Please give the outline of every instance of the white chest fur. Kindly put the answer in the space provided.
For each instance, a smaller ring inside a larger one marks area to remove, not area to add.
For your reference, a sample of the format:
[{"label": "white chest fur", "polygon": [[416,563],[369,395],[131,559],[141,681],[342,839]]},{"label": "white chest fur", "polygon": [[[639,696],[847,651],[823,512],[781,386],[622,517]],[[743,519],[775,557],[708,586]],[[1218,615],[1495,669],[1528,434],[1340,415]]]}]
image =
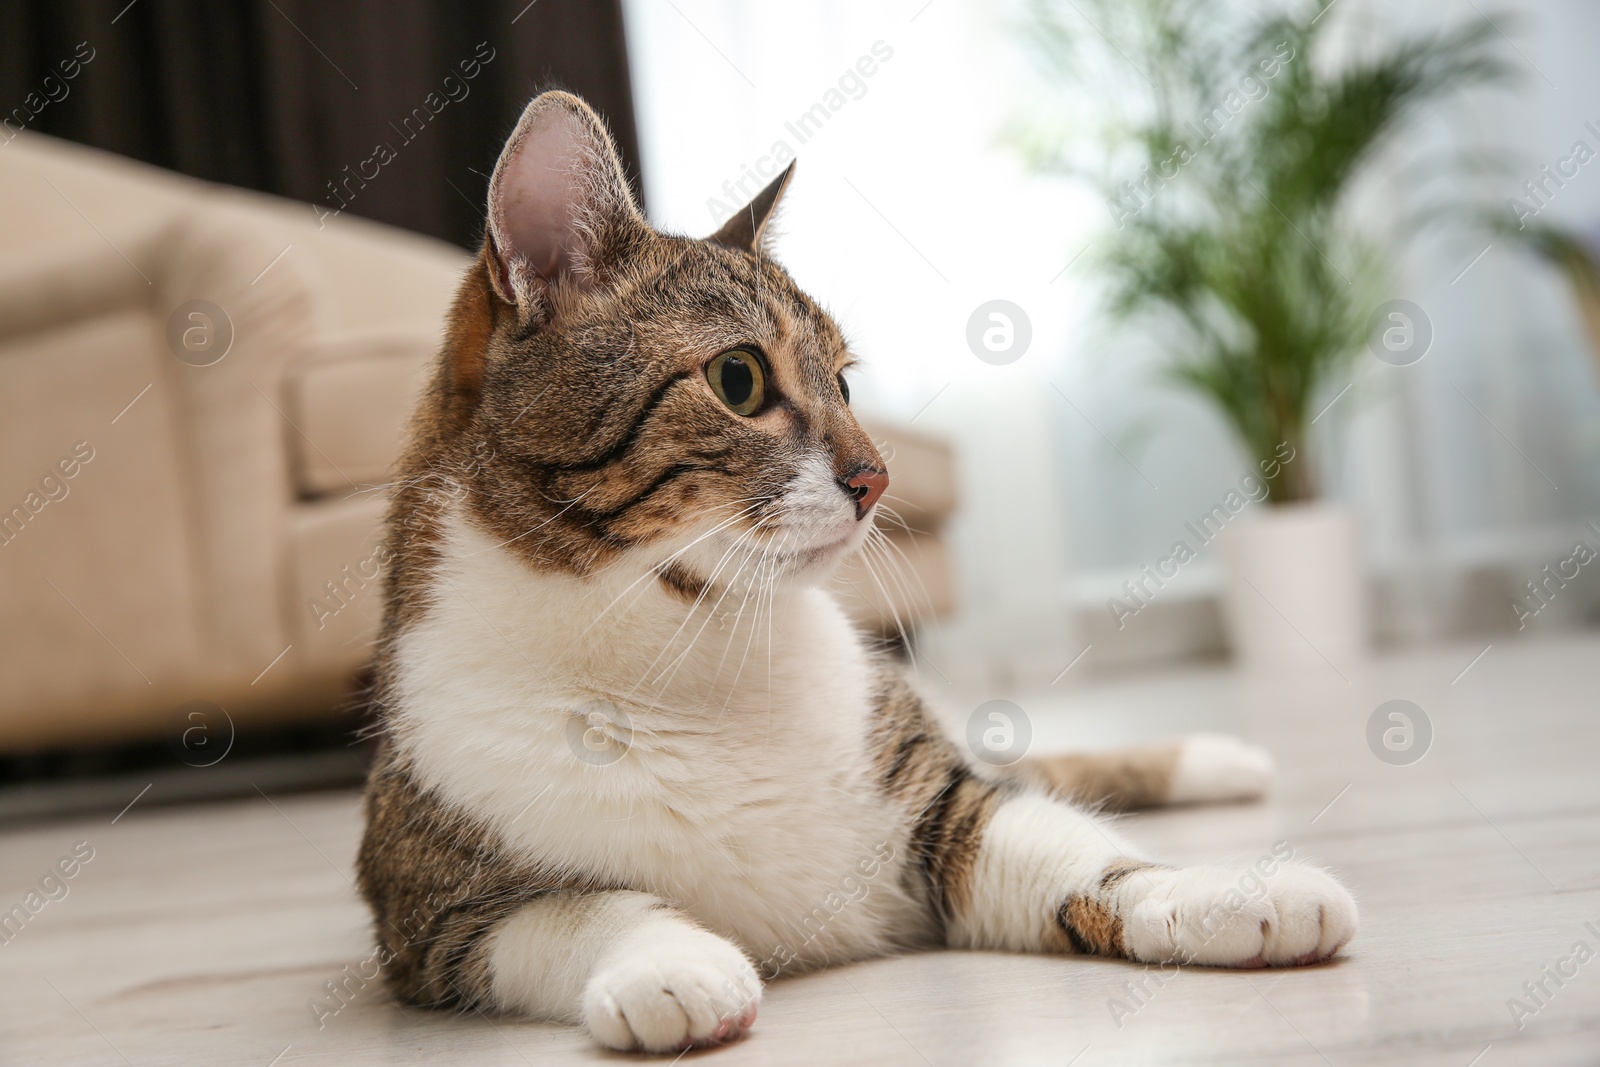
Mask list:
[{"label": "white chest fur", "polygon": [[[649,579],[628,589],[643,567],[584,581],[537,574],[459,516],[449,522],[433,599],[425,617],[402,635],[397,650],[395,737],[421,780],[497,832],[505,844],[549,869],[662,895],[765,961],[808,965],[880,953],[923,923],[901,885],[906,856],[904,819],[873,788],[866,747],[871,679],[860,641],[830,596],[817,589],[794,589],[690,609]],[[585,746],[579,708],[616,708],[622,747]]]}]

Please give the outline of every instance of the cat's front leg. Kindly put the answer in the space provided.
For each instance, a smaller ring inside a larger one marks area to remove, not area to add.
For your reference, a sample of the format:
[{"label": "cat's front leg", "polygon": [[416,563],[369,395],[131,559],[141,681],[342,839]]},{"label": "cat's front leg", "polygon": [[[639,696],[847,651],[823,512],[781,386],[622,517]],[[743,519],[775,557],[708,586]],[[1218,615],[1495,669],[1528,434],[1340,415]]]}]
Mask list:
[{"label": "cat's front leg", "polygon": [[1105,824],[1063,802],[1033,795],[1011,796],[995,810],[976,853],[961,905],[949,921],[949,941],[957,946],[1033,951],[1064,951],[1120,956],[1141,961],[1236,967],[1303,964],[1329,958],[1354,936],[1358,913],[1352,896],[1326,872],[1291,860],[1292,851],[1283,846],[1249,866],[1171,868],[1130,858],[1131,852]]},{"label": "cat's front leg", "polygon": [[625,1051],[666,1052],[734,1040],[753,1024],[761,996],[760,982],[747,956],[731,942],[702,928],[663,900],[645,893],[616,891],[589,893],[552,893],[525,905],[491,932],[488,950],[491,995],[501,1009],[562,1021],[581,1022],[600,1044]]}]

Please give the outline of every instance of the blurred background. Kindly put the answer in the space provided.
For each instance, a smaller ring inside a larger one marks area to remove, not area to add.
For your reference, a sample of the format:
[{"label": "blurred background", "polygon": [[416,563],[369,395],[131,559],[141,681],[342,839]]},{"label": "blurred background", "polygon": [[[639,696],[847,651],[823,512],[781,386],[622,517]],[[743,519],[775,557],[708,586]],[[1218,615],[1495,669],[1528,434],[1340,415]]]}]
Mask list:
[{"label": "blurred background", "polygon": [[[1580,2],[1271,3],[1103,4],[815,0],[803,9],[728,0],[413,0],[391,3],[7,2],[0,26],[0,562],[0,818],[122,801],[155,770],[178,771],[151,799],[355,781],[363,767],[361,691],[386,559],[377,528],[400,430],[460,272],[480,240],[486,177],[525,100],[548,86],[580,92],[609,119],[652,222],[677,233],[708,234],[793,157],[800,161],[781,214],[777,256],[839,319],[861,360],[855,404],[885,449],[907,524],[899,577],[843,579],[862,624],[898,635],[929,678],[972,692],[1058,687],[1227,657],[1245,669],[1357,670],[1366,658],[1450,642],[1485,649],[1597,625],[1600,471],[1596,288],[1588,240],[1600,222],[1600,73],[1590,59],[1600,13]],[[1161,34],[1188,17],[1211,34]]]}]

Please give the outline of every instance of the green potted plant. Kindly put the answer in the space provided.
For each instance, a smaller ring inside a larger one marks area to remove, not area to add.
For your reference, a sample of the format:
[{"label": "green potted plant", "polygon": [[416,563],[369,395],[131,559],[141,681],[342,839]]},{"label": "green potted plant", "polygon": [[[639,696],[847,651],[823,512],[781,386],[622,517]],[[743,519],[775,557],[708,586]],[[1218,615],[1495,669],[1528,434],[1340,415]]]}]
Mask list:
[{"label": "green potted plant", "polygon": [[1086,180],[1107,198],[1111,218],[1092,246],[1113,316],[1155,331],[1171,355],[1168,375],[1212,404],[1265,484],[1265,503],[1253,521],[1231,524],[1222,540],[1228,578],[1224,595],[1235,651],[1248,661],[1281,663],[1354,658],[1366,644],[1364,583],[1353,516],[1321,496],[1310,424],[1347,381],[1368,340],[1369,322],[1386,295],[1383,266],[1396,249],[1353,217],[1348,190],[1380,149],[1428,103],[1508,75],[1495,28],[1482,18],[1458,29],[1399,37],[1335,63],[1324,38],[1332,19],[1323,2],[1272,5],[1242,19],[1222,0],[1034,0],[1027,26],[1053,78],[1066,83],[1078,115],[1066,129],[1032,126],[1023,137],[1035,165]]}]

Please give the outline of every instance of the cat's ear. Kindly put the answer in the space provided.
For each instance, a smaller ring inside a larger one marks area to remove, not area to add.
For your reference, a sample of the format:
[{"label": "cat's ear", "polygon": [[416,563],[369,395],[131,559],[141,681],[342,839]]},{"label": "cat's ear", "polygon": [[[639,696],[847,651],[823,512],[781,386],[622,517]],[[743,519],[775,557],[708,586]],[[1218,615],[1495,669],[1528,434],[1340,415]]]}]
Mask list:
[{"label": "cat's ear", "polygon": [[791,163],[744,207],[737,211],[707,240],[730,248],[755,254],[761,247],[763,234],[794,171],[795,161]]},{"label": "cat's ear", "polygon": [[553,287],[592,282],[650,230],[635,202],[614,143],[601,118],[579,97],[555,90],[537,96],[527,106],[496,164],[489,186],[488,227],[492,284],[501,298],[516,305],[524,314],[542,318],[550,313],[549,295]]}]

